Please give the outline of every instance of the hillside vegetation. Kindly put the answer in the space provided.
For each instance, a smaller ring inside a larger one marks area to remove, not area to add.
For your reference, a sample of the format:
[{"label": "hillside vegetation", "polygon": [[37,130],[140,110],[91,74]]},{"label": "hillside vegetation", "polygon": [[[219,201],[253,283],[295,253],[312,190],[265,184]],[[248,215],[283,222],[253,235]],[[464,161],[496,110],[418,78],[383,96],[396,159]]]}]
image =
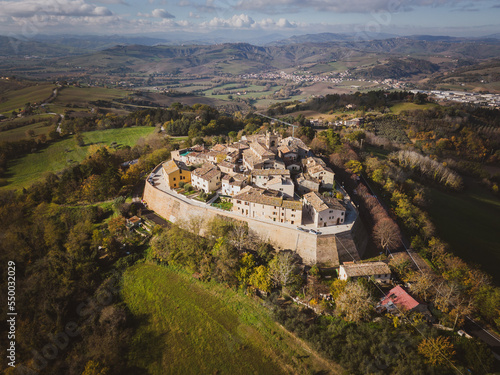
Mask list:
[{"label": "hillside vegetation", "polygon": [[128,269],[124,275],[123,288],[123,298],[125,303],[135,317],[140,318],[140,324],[132,340],[128,361],[132,367],[147,370],[148,374],[207,374],[211,373],[226,374],[248,374],[253,373],[278,374],[307,373],[311,371],[323,371],[333,373],[320,361],[301,347],[300,343],[278,326],[258,303],[241,294],[214,283],[207,284],[197,281],[185,273],[156,265],[141,264]]}]

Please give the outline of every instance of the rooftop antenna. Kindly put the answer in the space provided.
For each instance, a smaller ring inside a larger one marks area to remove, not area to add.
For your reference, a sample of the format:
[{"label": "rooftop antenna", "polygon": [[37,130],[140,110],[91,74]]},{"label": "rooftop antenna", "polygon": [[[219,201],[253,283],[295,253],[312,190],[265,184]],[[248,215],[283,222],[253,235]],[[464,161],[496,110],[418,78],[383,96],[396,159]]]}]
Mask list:
[{"label": "rooftop antenna", "polygon": [[254,113],[256,114],[263,117],[279,122],[292,127],[292,136],[294,139],[294,133],[295,129],[298,125],[291,124],[287,122],[271,117],[267,116],[257,112]]}]

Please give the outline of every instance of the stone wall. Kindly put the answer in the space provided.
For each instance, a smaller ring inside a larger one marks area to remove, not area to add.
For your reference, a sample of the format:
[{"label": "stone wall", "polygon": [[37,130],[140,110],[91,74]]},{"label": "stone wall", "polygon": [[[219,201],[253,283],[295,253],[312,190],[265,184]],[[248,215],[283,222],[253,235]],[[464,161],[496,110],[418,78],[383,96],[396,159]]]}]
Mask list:
[{"label": "stone wall", "polygon": [[263,240],[267,240],[277,248],[292,250],[298,253],[306,264],[320,264],[324,266],[335,266],[344,261],[352,261],[352,258],[342,246],[338,246],[337,236],[341,236],[341,242],[355,258],[360,259],[350,231],[335,235],[317,235],[299,230],[240,216],[228,211],[224,211],[213,208],[201,207],[183,201],[154,187],[146,182],[143,199],[148,203],[149,208],[167,220],[174,222],[181,218],[186,219],[193,217],[202,217],[206,220],[210,220],[217,215],[229,217],[238,220],[247,222],[249,227],[253,231]]}]

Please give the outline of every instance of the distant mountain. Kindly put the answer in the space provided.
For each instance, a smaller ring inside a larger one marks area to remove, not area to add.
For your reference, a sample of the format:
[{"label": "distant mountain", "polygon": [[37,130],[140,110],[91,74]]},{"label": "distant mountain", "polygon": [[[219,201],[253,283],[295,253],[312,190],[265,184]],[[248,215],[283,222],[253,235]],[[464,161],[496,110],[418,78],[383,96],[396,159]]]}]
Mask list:
[{"label": "distant mountain", "polygon": [[290,44],[311,43],[325,43],[343,41],[361,41],[368,40],[387,39],[397,37],[393,34],[379,33],[360,34],[356,33],[318,33],[316,34],[295,35],[289,38],[284,39],[269,43],[269,45],[286,45]]},{"label": "distant mountain", "polygon": [[33,40],[23,40],[5,36],[0,36],[0,56],[36,56],[49,58],[52,57],[65,56],[88,52],[89,51],[82,51],[77,48],[73,47],[57,45]]},{"label": "distant mountain", "polygon": [[110,35],[108,36],[80,35],[38,35],[33,38],[33,40],[51,44],[55,44],[72,48],[82,49],[89,52],[110,48],[117,45],[131,45],[136,44],[148,46],[152,46],[160,44],[172,44],[170,40],[159,38],[154,38],[142,36],[135,37],[131,36]]},{"label": "distant mountain", "polygon": [[[366,41],[342,41],[323,43],[300,43],[271,46],[258,46],[247,43],[233,43],[202,45],[161,45],[155,46],[133,45],[120,45],[88,55],[58,59],[57,63],[63,66],[78,66],[109,73],[142,72],[150,74],[159,73],[175,74],[181,72],[193,74],[212,74],[216,72],[229,72],[233,74],[255,73],[335,61],[341,61],[346,56],[354,57],[370,54],[380,60],[378,68],[360,71],[364,76],[394,78],[405,77],[417,74],[435,72],[440,68],[423,60],[423,56],[451,56],[457,59],[469,59],[473,61],[500,56],[500,41],[490,42],[479,42],[475,41],[460,43],[449,41],[430,41],[399,37],[389,39]],[[407,56],[414,56],[421,60],[410,60]],[[400,59],[387,62],[387,58]]]}]

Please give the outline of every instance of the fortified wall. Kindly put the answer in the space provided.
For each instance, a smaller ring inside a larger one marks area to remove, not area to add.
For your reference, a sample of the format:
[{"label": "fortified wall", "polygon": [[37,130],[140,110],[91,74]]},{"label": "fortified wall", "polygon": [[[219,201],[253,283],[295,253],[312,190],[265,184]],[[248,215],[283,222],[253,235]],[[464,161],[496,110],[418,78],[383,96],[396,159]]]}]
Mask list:
[{"label": "fortified wall", "polygon": [[146,182],[143,199],[147,202],[149,208],[166,219],[173,222],[179,219],[188,219],[192,217],[202,217],[208,221],[217,215],[228,217],[233,219],[247,222],[249,229],[256,233],[261,239],[269,241],[275,248],[294,251],[302,257],[304,263],[311,265],[316,264],[327,267],[337,266],[343,262],[348,261],[359,260],[366,246],[364,229],[358,218],[351,229],[338,234],[317,235],[280,225],[240,216],[235,213],[210,207],[202,207],[196,204],[189,203],[175,196],[176,192],[168,193],[163,191]]}]

